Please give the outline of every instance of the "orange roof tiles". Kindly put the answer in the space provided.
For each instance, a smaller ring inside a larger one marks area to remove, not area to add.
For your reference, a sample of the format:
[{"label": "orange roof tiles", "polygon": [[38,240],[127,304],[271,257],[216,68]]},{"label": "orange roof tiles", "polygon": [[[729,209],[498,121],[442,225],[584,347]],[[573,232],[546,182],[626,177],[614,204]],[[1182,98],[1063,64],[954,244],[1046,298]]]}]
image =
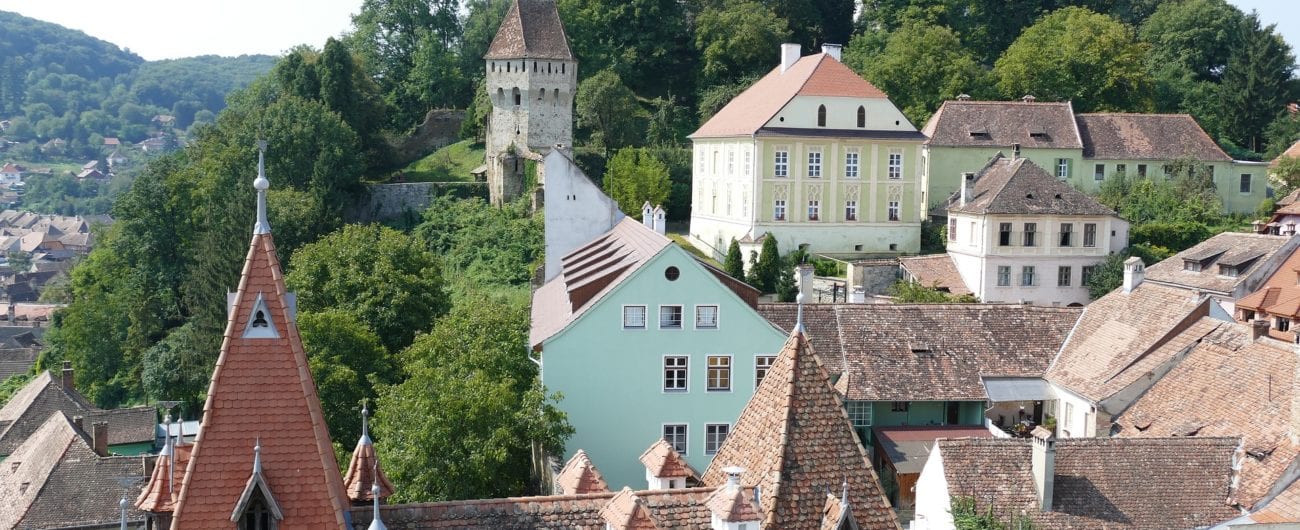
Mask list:
[{"label": "orange roof tiles", "polygon": [[652,475],[658,478],[696,477],[697,473],[692,469],[672,446],[663,439],[659,439],[650,446],[640,457],[640,461]]},{"label": "orange roof tiles", "polygon": [[603,478],[584,450],[579,449],[556,476],[555,483],[558,494],[566,494],[570,495],[605,492],[609,491],[608,485]]},{"label": "orange roof tiles", "polygon": [[626,487],[619,492],[602,508],[601,515],[611,530],[657,530],[658,527],[650,516],[648,510],[631,490]]},{"label": "orange roof tiles", "polygon": [[378,458],[374,445],[370,441],[368,436],[363,436],[352,454],[344,481],[344,488],[349,499],[357,503],[362,503],[372,501],[374,497],[371,486],[377,482],[380,488],[379,497],[384,499],[392,495],[394,488],[384,472]]},{"label": "orange roof tiles", "polygon": [[761,486],[765,516],[763,529],[816,529],[820,527],[825,492],[839,490],[847,477],[848,497],[854,518],[862,529],[899,529],[899,522],[883,493],[878,479],[851,425],[837,393],[831,386],[828,375],[804,334],[798,330],[789,339],[733,427],[731,432],[701,479],[705,484],[717,486],[727,481],[723,467],[736,466],[744,468],[740,483]]},{"label": "orange roof tiles", "polygon": [[[173,529],[198,530],[209,528],[230,529],[231,516],[253,468],[253,447],[260,439],[263,473],[284,515],[280,530],[343,528],[347,500],[316,390],[291,311],[275,247],[270,233],[253,235],[206,400],[203,418],[176,507]],[[242,335],[260,296],[279,336],[275,338],[247,338]]]},{"label": "orange roof tiles", "polygon": [[1258,290],[1236,301],[1236,308],[1266,313],[1270,315],[1300,318],[1300,251],[1292,253],[1263,284]]},{"label": "orange roof tiles", "polygon": [[[165,449],[159,454],[148,482],[135,501],[134,506],[143,511],[159,513],[164,512],[172,512],[174,508],[175,494],[178,494],[184,479],[183,472],[187,466],[193,445],[177,445]],[[175,468],[173,468],[171,454],[174,454]]]},{"label": "orange roof tiles", "polygon": [[760,509],[754,505],[752,496],[746,494],[745,490],[737,485],[728,484],[721,486],[710,495],[705,503],[712,513],[724,522],[739,522],[760,521],[765,517]]},{"label": "orange roof tiles", "polygon": [[1276,168],[1282,162],[1283,158],[1300,158],[1300,141],[1296,141],[1281,154],[1276,158],[1270,162],[1270,168]]},{"label": "orange roof tiles", "polygon": [[801,58],[784,72],[778,66],[727,104],[690,136],[694,137],[721,137],[754,134],[796,96],[817,96],[871,98],[888,98],[885,93],[827,54],[821,53]]},{"label": "orange roof tiles", "polygon": [[973,294],[971,290],[965,285],[949,253],[904,257],[899,258],[900,266],[919,283],[925,286],[944,289],[955,295]]}]

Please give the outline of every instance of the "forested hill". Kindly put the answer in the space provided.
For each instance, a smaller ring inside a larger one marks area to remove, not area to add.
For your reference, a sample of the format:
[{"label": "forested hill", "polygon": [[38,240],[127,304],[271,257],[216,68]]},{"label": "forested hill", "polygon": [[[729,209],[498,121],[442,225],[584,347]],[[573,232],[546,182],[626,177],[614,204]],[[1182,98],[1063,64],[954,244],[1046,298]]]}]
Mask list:
[{"label": "forested hill", "polygon": [[134,143],[161,132],[149,124],[158,115],[175,117],[173,128],[182,132],[196,122],[211,122],[225,105],[224,98],[231,90],[242,87],[269,71],[277,58],[266,56],[245,56],[230,58],[210,56],[150,62],[111,43],[90,36],[82,32],[0,10],[0,119],[12,122],[3,134],[8,140],[31,146],[56,138],[66,139],[71,155],[98,148],[104,137],[118,137]]}]

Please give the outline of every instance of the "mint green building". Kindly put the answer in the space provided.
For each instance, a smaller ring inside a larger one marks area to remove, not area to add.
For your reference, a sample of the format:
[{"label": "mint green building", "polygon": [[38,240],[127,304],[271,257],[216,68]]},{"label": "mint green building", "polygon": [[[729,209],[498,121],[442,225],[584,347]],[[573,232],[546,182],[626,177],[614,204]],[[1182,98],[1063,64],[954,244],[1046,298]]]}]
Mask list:
[{"label": "mint green building", "polygon": [[1021,101],[984,101],[958,100],[945,102],[922,129],[927,137],[922,154],[927,206],[935,207],[960,189],[961,174],[978,172],[998,151],[1009,157],[1018,148],[1019,154],[1082,191],[1095,194],[1106,180],[1122,173],[1129,177],[1163,177],[1171,160],[1190,159],[1207,165],[1227,213],[1252,213],[1267,196],[1267,163],[1234,160],[1205,133],[1191,116],[1182,114],[1075,113],[1069,102],[1035,102],[1031,96]]},{"label": "mint green building", "polygon": [[543,382],[549,390],[564,395],[559,405],[575,429],[562,460],[583,449],[613,489],[646,486],[646,472],[637,457],[656,440],[664,437],[699,472],[705,469],[788,336],[756,313],[757,291],[704,264],[659,233],[627,217],[605,233],[563,257],[561,273],[534,292],[530,344],[541,360]]}]

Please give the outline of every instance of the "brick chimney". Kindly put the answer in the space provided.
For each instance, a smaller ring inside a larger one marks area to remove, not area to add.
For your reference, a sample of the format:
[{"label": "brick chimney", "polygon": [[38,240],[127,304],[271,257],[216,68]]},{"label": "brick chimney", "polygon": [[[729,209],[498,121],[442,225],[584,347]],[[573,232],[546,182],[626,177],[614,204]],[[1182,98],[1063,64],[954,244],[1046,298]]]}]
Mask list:
[{"label": "brick chimney", "polygon": [[1250,335],[1252,340],[1258,339],[1262,337],[1268,336],[1268,331],[1270,327],[1270,321],[1266,318],[1255,318],[1249,322],[1250,328]]},{"label": "brick chimney", "polygon": [[69,360],[62,361],[62,367],[61,384],[64,389],[68,391],[74,391],[75,389],[74,371]]},{"label": "brick chimney", "polygon": [[965,206],[969,201],[973,200],[974,193],[975,173],[969,172],[964,172],[962,175],[962,186],[960,192],[960,199],[959,206]]},{"label": "brick chimney", "polygon": [[1051,431],[1039,425],[1032,432],[1032,443],[1031,472],[1034,479],[1036,493],[1040,502],[1040,509],[1045,512],[1051,511],[1053,499],[1055,456],[1055,440]]},{"label": "brick chimney", "polygon": [[822,44],[822,52],[839,62],[842,62],[841,55],[842,45],[838,44]]},{"label": "brick chimney", "polygon": [[94,446],[93,448],[96,453],[101,456],[108,456],[108,434],[109,424],[106,422],[96,422],[92,424],[92,437]]},{"label": "brick chimney", "polygon": [[799,60],[801,52],[801,48],[799,44],[793,43],[783,43],[780,47],[781,60],[780,65],[780,72],[783,74]]},{"label": "brick chimney", "polygon": [[1145,267],[1143,261],[1139,258],[1135,256],[1127,259],[1124,263],[1123,293],[1130,293],[1143,282],[1145,273]]},{"label": "brick chimney", "polygon": [[81,416],[72,416],[71,420],[74,426],[80,431],[84,431],[84,418]]}]

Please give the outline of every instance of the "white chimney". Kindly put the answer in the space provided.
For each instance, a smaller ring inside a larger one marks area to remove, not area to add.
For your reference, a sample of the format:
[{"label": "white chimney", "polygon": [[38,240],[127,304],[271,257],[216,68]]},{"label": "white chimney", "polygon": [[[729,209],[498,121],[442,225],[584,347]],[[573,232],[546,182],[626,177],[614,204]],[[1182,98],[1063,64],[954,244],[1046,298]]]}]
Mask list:
[{"label": "white chimney", "polygon": [[648,201],[643,204],[642,211],[642,221],[643,225],[654,230],[654,219],[653,214],[654,210]]},{"label": "white chimney", "polygon": [[1040,509],[1045,512],[1051,511],[1054,482],[1055,452],[1055,440],[1051,431],[1039,425],[1032,432],[1032,443],[1031,472],[1033,476],[1037,495],[1040,502]]},{"label": "white chimney", "polygon": [[1124,261],[1123,293],[1130,293],[1144,281],[1145,268],[1143,261],[1139,258],[1135,256]]},{"label": "white chimney", "polygon": [[811,300],[813,293],[813,280],[815,268],[812,264],[806,263],[796,265],[796,280],[799,294],[803,294],[806,300]]},{"label": "white chimney", "polygon": [[973,200],[974,196],[975,173],[969,172],[964,172],[962,175],[962,186],[960,191],[959,206],[965,206],[969,201]]},{"label": "white chimney", "polygon": [[848,297],[848,302],[850,303],[861,304],[866,302],[866,298],[865,289],[861,286],[854,286],[850,291]]},{"label": "white chimney", "polygon": [[1030,94],[1026,94],[1021,98],[1022,102],[1028,103],[1032,103],[1036,101],[1036,97]]},{"label": "white chimney", "polygon": [[780,46],[781,59],[780,68],[782,75],[799,60],[801,52],[800,44],[791,43],[785,43]]},{"label": "white chimney", "polygon": [[660,206],[656,206],[653,211],[652,218],[653,216],[654,227],[655,231],[661,235],[666,235],[666,211]]},{"label": "white chimney", "polygon": [[842,62],[841,55],[842,45],[838,44],[822,44],[822,52],[836,60]]}]

